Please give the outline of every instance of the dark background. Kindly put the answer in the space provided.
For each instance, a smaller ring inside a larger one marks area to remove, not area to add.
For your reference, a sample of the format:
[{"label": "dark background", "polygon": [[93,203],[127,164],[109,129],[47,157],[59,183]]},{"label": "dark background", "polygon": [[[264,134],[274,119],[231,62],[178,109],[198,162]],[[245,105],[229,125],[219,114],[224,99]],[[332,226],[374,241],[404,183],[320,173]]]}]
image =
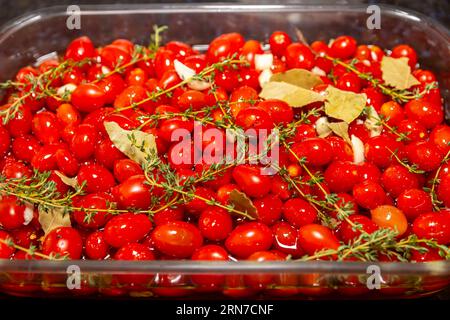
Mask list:
[{"label": "dark background", "polygon": [[[446,26],[450,26],[450,0],[365,0],[340,0],[336,1],[326,0],[318,1],[308,0],[286,1],[254,1],[245,1],[246,3],[261,4],[265,3],[269,4],[284,3],[306,3],[310,4],[321,3],[333,3],[337,4],[354,3],[362,3],[375,4],[379,3],[395,5],[420,12],[439,21]],[[0,25],[25,13],[37,9],[56,5],[87,4],[101,4],[124,3],[132,3],[136,4],[143,3],[179,3],[212,2],[214,1],[205,1],[199,0],[195,1],[189,0],[182,1],[178,0],[166,1],[162,0],[158,1],[132,0],[0,0]],[[232,1],[223,0],[220,2],[245,2],[236,0]]]}]

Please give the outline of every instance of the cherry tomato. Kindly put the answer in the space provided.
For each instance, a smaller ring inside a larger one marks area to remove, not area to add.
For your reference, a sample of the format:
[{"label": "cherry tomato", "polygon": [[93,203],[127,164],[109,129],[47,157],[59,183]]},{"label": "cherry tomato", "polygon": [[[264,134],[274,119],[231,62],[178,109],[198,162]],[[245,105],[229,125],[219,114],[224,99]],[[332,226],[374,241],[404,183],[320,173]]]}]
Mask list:
[{"label": "cherry tomato", "polygon": [[94,260],[102,260],[106,258],[108,254],[109,250],[109,246],[106,242],[104,236],[104,231],[95,231],[88,235],[85,242],[85,252],[88,258]]},{"label": "cherry tomato", "polygon": [[225,239],[229,234],[232,231],[233,223],[231,216],[224,209],[218,208],[208,208],[201,213],[198,222],[198,227],[201,233],[206,239],[214,241],[221,241]]},{"label": "cherry tomato", "polygon": [[355,39],[349,36],[340,36],[333,41],[330,46],[330,53],[333,57],[341,59],[347,59],[351,58],[355,55],[357,48],[357,43]]},{"label": "cherry tomato", "polygon": [[230,234],[225,242],[226,249],[233,255],[239,258],[248,258],[252,254],[258,251],[268,250],[271,246],[273,242],[273,235],[271,229],[264,224],[257,222],[247,222],[236,227]]},{"label": "cherry tomato", "polygon": [[393,206],[389,205],[383,205],[377,207],[371,211],[372,222],[373,221],[381,228],[387,228],[396,231],[398,236],[402,235],[406,232],[408,227],[408,223],[406,218],[403,212],[399,209]]},{"label": "cherry tomato", "polygon": [[95,57],[95,49],[93,43],[88,37],[84,36],[76,39],[71,42],[67,48],[65,54],[65,59],[71,59],[75,61],[80,61],[89,58]]},{"label": "cherry tomato", "polygon": [[309,224],[302,226],[298,231],[300,244],[304,251],[305,250],[307,254],[312,255],[317,252],[324,249],[332,249],[337,250],[340,244],[338,240],[335,236],[330,229],[324,226],[316,224]]},{"label": "cherry tomato", "polygon": [[87,184],[85,189],[88,193],[103,192],[109,191],[112,187],[116,184],[113,176],[106,168],[100,165],[94,164],[90,164],[86,165],[82,165],[79,170],[78,175],[78,183],[81,184],[84,182]]},{"label": "cherry tomato", "polygon": [[271,35],[269,39],[270,48],[272,53],[278,57],[282,57],[285,53],[286,49],[292,42],[291,38],[289,36],[286,32],[280,31],[276,31],[271,34]]},{"label": "cherry tomato", "polygon": [[104,238],[107,244],[115,248],[119,248],[131,243],[137,242],[143,239],[148,234],[152,227],[150,220],[145,214],[140,214],[126,213],[115,216],[110,220],[109,220],[104,229]]},{"label": "cherry tomato", "polygon": [[298,43],[293,43],[288,45],[285,52],[286,63],[289,68],[299,68],[309,70],[313,69],[314,63],[314,56],[310,49],[306,45]]},{"label": "cherry tomato", "polygon": [[156,227],[152,233],[152,238],[156,249],[164,254],[177,258],[186,258],[191,257],[195,250],[201,247],[203,243],[203,238],[200,231],[192,224],[181,221],[174,221]]},{"label": "cherry tomato", "polygon": [[[346,243],[348,243],[353,240],[360,236],[361,233],[364,232],[370,234],[374,232],[379,229],[376,223],[367,217],[362,215],[352,215],[348,218],[351,223],[344,221],[341,223],[337,232],[338,236]],[[360,225],[361,229],[356,228],[352,225]]]},{"label": "cherry tomato", "polygon": [[260,167],[248,165],[239,165],[233,169],[232,175],[238,186],[242,190],[248,195],[252,197],[260,198],[265,196],[269,192],[271,188],[271,179],[268,175],[263,175]]},{"label": "cherry tomato", "polygon": [[315,222],[317,218],[317,213],[315,209],[306,201],[299,198],[295,198],[289,200],[284,203],[282,211],[283,211],[283,216],[289,223],[298,228],[308,224],[311,224]]},{"label": "cherry tomato", "polygon": [[69,227],[59,227],[54,229],[47,234],[42,245],[42,252],[47,255],[59,256],[60,257],[68,256],[68,258],[76,260],[81,258],[82,253],[83,245],[82,239],[79,233],[76,229]]},{"label": "cherry tomato", "polygon": [[71,97],[71,102],[73,106],[82,112],[91,112],[97,110],[101,108],[105,105],[106,101],[106,96],[104,91],[98,86],[94,84],[81,84],[72,92]]},{"label": "cherry tomato", "polygon": [[[194,261],[225,261],[229,260],[228,254],[226,250],[221,246],[215,245],[205,245],[195,250],[191,258]],[[225,275],[191,275],[191,281],[195,284],[199,286],[204,290],[212,290],[221,288],[225,281]]]},{"label": "cherry tomato", "polygon": [[412,231],[420,238],[433,239],[440,244],[450,244],[450,214],[447,210],[442,212],[432,212],[419,215],[414,221]]},{"label": "cherry tomato", "polygon": [[420,215],[420,214],[430,212],[432,211],[432,203],[430,195],[423,190],[411,188],[413,189],[403,191],[398,197],[397,200],[397,205],[398,209],[402,210],[405,215],[409,221],[412,221]]}]

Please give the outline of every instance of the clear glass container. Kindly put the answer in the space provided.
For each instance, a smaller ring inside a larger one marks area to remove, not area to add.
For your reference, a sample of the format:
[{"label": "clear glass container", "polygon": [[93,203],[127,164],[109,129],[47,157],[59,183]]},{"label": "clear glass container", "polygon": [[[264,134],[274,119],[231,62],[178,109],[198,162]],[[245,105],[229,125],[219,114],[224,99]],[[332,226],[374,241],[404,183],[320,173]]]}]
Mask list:
[{"label": "clear glass container", "polygon": [[[107,43],[117,38],[126,38],[141,44],[147,44],[153,25],[168,25],[169,29],[164,40],[179,40],[192,44],[207,44],[217,35],[228,32],[241,32],[245,37],[266,41],[273,30],[285,30],[295,37],[295,28],[301,29],[306,37],[312,40],[321,39],[326,40],[342,34],[349,34],[362,43],[373,43],[389,49],[400,43],[408,43],[416,49],[423,67],[432,70],[437,74],[446,104],[447,115],[450,115],[448,106],[450,91],[450,35],[447,29],[423,15],[388,6],[381,6],[381,30],[369,30],[366,26],[367,6],[289,5],[131,5],[81,6],[81,30],[69,30],[66,26],[67,15],[65,7],[56,7],[37,11],[9,23],[0,30],[0,81],[8,80],[21,67],[50,52],[61,52],[73,38],[86,34],[98,45]],[[426,263],[376,263],[380,268],[382,278],[380,290],[367,288],[367,281],[373,283],[367,268],[375,263],[351,262],[299,262],[293,261],[260,263],[246,262],[227,262],[159,261],[141,262],[107,261],[21,261],[0,260],[0,291],[8,294],[28,296],[51,295],[78,296],[82,295],[162,298],[183,296],[209,298],[273,297],[294,299],[353,298],[367,298],[418,297],[435,293],[447,287],[450,282],[450,261]],[[207,276],[217,276],[220,284],[212,289],[193,285],[192,277]],[[69,289],[67,284],[77,285],[70,276],[70,266],[77,266],[81,272],[81,290]],[[253,277],[268,279],[266,288],[256,288],[249,286]],[[134,280],[145,285],[130,284]]]}]

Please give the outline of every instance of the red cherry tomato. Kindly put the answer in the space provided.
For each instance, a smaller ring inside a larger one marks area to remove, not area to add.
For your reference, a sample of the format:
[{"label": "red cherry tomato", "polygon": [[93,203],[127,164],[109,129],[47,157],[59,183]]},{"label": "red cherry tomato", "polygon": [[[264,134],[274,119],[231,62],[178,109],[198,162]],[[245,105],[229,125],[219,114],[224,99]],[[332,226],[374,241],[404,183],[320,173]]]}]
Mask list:
[{"label": "red cherry tomato", "polygon": [[332,249],[337,250],[340,244],[338,240],[335,236],[330,229],[324,226],[316,224],[309,224],[301,227],[298,232],[299,234],[299,239],[301,247],[305,250],[307,254],[312,255],[317,252],[324,249]]},{"label": "red cherry tomato", "polygon": [[69,227],[59,227],[54,229],[47,234],[42,245],[42,252],[47,255],[59,256],[60,257],[68,256],[68,258],[76,260],[81,258],[82,253],[83,245],[82,239],[79,233],[76,229]]},{"label": "red cherry tomato", "polygon": [[82,112],[91,112],[101,108],[105,105],[106,101],[106,96],[104,91],[98,86],[94,84],[81,84],[72,92],[71,97],[71,102],[73,106]]},{"label": "red cherry tomato", "polygon": [[259,222],[249,222],[237,226],[229,235],[225,242],[226,249],[233,255],[239,258],[246,258],[258,251],[268,250],[273,242],[273,234],[269,227]]},{"label": "red cherry tomato", "polygon": [[145,214],[124,213],[116,216],[109,220],[104,229],[104,240],[110,245],[115,248],[119,248],[131,243],[137,242],[143,239],[148,234],[152,227],[150,220]]},{"label": "red cherry tomato", "polygon": [[156,227],[152,234],[152,238],[156,249],[164,254],[177,258],[186,258],[191,257],[195,250],[201,247],[203,243],[203,237],[197,227],[189,223],[181,221],[174,221]]}]

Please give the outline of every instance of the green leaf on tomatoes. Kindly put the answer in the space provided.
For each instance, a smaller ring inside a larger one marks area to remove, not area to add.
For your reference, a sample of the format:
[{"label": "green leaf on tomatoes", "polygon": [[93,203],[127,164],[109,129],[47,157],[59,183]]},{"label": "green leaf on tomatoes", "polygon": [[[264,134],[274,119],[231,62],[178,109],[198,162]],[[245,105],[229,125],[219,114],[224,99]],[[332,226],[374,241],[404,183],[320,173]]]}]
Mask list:
[{"label": "green leaf on tomatoes", "polygon": [[70,214],[66,213],[64,208],[50,208],[52,209],[44,208],[39,208],[39,213],[38,220],[46,236],[50,231],[59,227],[71,227]]},{"label": "green leaf on tomatoes", "polygon": [[291,69],[285,72],[273,74],[270,79],[271,82],[283,82],[287,83],[306,89],[311,89],[315,86],[323,83],[322,79],[317,75],[307,70],[303,69]]},{"label": "green leaf on tomatoes", "polygon": [[366,105],[367,96],[364,94],[357,94],[352,92],[346,91],[341,90],[331,86],[328,86],[326,90],[325,113],[329,116],[333,118],[342,120],[346,122],[346,123],[350,123],[357,118],[358,118],[361,113]]},{"label": "green leaf on tomatoes", "polygon": [[278,99],[284,101],[293,107],[302,107],[312,103],[317,102],[324,101],[325,97],[318,93],[314,91],[310,90],[291,84],[284,82],[270,82],[265,85],[264,86],[259,96],[265,99]]},{"label": "green leaf on tomatoes", "polygon": [[395,88],[399,90],[404,90],[421,83],[411,74],[411,69],[408,63],[408,58],[404,57],[399,58],[395,58],[384,56],[381,63],[382,78],[386,84]]},{"label": "green leaf on tomatoes", "polygon": [[257,217],[257,210],[256,208],[249,197],[244,193],[234,189],[230,192],[229,199],[229,203],[233,205],[236,210],[243,212],[245,212],[252,217],[256,219]]},{"label": "green leaf on tomatoes", "polygon": [[128,130],[122,129],[116,122],[105,122],[104,125],[110,139],[117,148],[127,156],[141,165],[147,163],[157,156],[157,150],[155,138],[152,134],[147,133],[137,130]]},{"label": "green leaf on tomatoes", "polygon": [[351,140],[348,133],[349,125],[345,122],[337,122],[333,123],[329,123],[328,126],[334,134],[335,134],[340,137],[349,144],[351,145]]}]

